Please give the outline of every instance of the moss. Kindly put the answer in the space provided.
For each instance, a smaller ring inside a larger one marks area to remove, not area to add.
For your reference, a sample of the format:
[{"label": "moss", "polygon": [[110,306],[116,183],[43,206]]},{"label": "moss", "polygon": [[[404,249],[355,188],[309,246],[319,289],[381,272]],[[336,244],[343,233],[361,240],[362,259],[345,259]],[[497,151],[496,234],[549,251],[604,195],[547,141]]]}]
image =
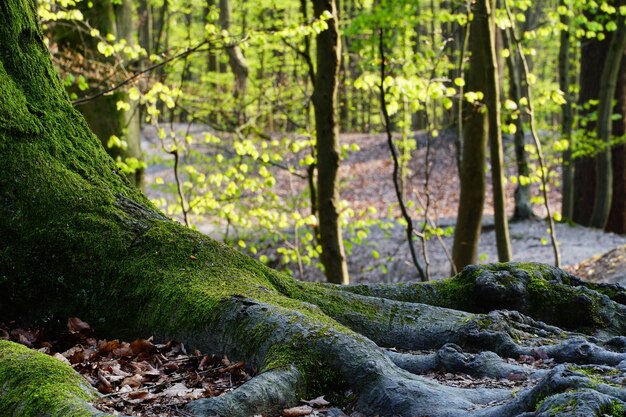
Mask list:
[{"label": "moss", "polygon": [[600,368],[596,366],[590,365],[583,366],[569,365],[568,370],[581,374],[588,378],[590,382],[592,387],[596,387],[601,384],[609,385],[623,389],[623,386],[608,380],[608,377],[616,377],[622,374],[622,372],[616,369],[612,368],[613,369]]},{"label": "moss", "polygon": [[613,400],[611,406],[603,410],[601,410],[601,412],[603,416],[607,415],[613,417],[623,417],[626,415],[626,411],[625,411],[623,406],[619,401],[615,400]]},{"label": "moss", "polygon": [[83,377],[79,375],[69,366],[56,359],[14,343],[0,340],[0,378],[3,393],[0,397],[0,407],[3,415],[31,417],[41,416],[60,417],[74,417],[94,415],[96,411],[86,402],[98,399],[96,392],[91,388]]},{"label": "moss", "polygon": [[303,398],[306,396],[314,397],[323,395],[334,404],[341,406],[346,400],[344,393],[347,389],[349,385],[345,379],[336,371],[327,362],[322,356],[308,347],[304,340],[302,344],[297,342],[289,344],[277,345],[270,348],[267,353],[265,362],[261,371],[286,368],[294,364],[302,374],[305,384],[302,388],[302,392],[297,392],[296,396]]}]

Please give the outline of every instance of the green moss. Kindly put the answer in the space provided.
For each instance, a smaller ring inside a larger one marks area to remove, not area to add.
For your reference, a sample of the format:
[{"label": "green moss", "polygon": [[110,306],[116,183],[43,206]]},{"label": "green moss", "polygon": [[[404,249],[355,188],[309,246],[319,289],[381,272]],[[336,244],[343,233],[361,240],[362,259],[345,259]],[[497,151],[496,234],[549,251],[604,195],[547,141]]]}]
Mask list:
[{"label": "green moss", "polygon": [[613,417],[624,417],[626,414],[624,408],[621,403],[616,400],[613,400],[611,406],[604,410],[601,410],[602,415],[607,415]]},{"label": "green moss", "polygon": [[305,384],[302,388],[303,392],[297,392],[296,396],[303,397],[306,395],[313,397],[324,395],[326,399],[337,405],[341,406],[346,400],[344,393],[349,385],[345,379],[320,355],[307,346],[307,342],[303,340],[302,343],[295,342],[290,344],[277,345],[270,348],[267,353],[265,362],[261,371],[286,368],[292,365],[296,366],[301,373]]},{"label": "green moss", "polygon": [[588,378],[593,388],[601,384],[603,384],[617,387],[621,389],[624,387],[611,381],[606,378],[609,377],[615,377],[622,374],[622,372],[616,369],[605,369],[596,367],[592,365],[582,366],[570,365],[567,370],[581,374]]},{"label": "green moss", "polygon": [[96,411],[86,402],[98,399],[96,392],[91,388],[83,377],[79,375],[69,366],[56,359],[14,343],[0,340],[0,384],[2,392],[0,396],[0,409],[3,415],[30,417],[42,416],[59,417],[73,417],[92,416]]}]

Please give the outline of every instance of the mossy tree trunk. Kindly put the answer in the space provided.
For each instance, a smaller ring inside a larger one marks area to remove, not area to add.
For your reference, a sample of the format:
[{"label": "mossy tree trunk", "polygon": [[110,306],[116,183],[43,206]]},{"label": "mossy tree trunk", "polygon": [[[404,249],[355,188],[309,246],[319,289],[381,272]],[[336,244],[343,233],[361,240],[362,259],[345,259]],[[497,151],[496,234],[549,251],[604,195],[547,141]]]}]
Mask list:
[{"label": "mossy tree trunk", "polygon": [[[107,152],[126,169],[129,180],[141,190],[144,186],[144,167],[140,141],[140,112],[137,103],[130,100],[127,92],[121,89],[78,104],[77,108],[83,114],[91,129],[100,139]],[[86,70],[86,79],[90,87],[85,94],[73,85],[69,90],[80,95],[94,95],[102,90],[112,87],[123,80],[126,72],[121,68],[114,68],[112,75],[104,69],[116,63],[125,66],[128,60],[121,56],[116,58],[106,57],[98,51],[97,46],[100,39],[92,36],[80,25],[62,27],[54,32],[54,39],[62,49],[67,49],[77,60],[65,70],[72,72],[75,65],[82,65]],[[96,2],[81,2],[78,6],[89,26],[99,31],[102,37],[114,35],[117,43],[124,38],[128,45],[134,45],[137,35],[134,28],[134,7],[131,0],[115,2],[111,0],[104,0]],[[119,102],[128,104],[127,110],[118,106]],[[115,136],[120,140],[110,140]]]},{"label": "mossy tree trunk", "polygon": [[[109,334],[179,339],[188,345],[243,361],[260,373],[233,393],[190,403],[187,410],[197,416],[245,416],[278,413],[280,409],[317,394],[341,393],[350,388],[356,397],[355,408],[366,415],[395,416],[517,416],[551,412],[553,416],[598,415],[626,405],[626,393],[585,364],[600,364],[619,380],[624,379],[626,314],[626,290],[617,286],[587,285],[558,269],[530,264],[506,264],[467,268],[455,278],[428,284],[351,287],[300,282],[279,273],[195,231],[182,227],[163,216],[116,168],[80,114],[71,106],[54,70],[37,23],[33,3],[28,0],[6,0],[0,3],[0,50],[13,52],[0,55],[0,154],[4,162],[0,177],[0,321],[9,317],[22,320],[79,315]],[[12,389],[12,404],[46,400],[43,383],[32,385],[32,378],[16,379],[5,363],[19,362],[17,369],[44,369],[43,376],[64,374],[57,362],[40,360],[40,355],[15,355],[15,345],[0,342],[0,387]],[[501,389],[462,389],[441,385],[417,374],[435,369],[501,378],[514,372],[538,379],[536,386],[517,392]],[[526,371],[504,359],[543,352],[560,364],[550,371]],[[84,401],[92,394],[77,394],[81,383],[68,379],[67,402]],[[571,329],[594,335],[593,339],[537,321],[529,316]],[[423,355],[388,351],[392,346],[400,350],[432,349],[432,353]],[[20,406],[12,415],[47,415],[45,411],[27,414]]]}]

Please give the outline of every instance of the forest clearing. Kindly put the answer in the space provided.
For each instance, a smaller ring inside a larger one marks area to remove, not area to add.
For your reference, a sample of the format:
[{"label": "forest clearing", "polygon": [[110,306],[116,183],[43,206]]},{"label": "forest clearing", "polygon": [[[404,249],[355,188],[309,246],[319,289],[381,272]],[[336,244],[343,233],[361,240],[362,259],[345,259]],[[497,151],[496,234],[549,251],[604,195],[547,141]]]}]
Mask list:
[{"label": "forest clearing", "polygon": [[5,0],[0,2],[0,361],[0,416],[156,416],[483,417],[626,416],[626,287],[622,286],[626,236],[626,6],[620,2],[561,1],[345,1],[125,0]]}]

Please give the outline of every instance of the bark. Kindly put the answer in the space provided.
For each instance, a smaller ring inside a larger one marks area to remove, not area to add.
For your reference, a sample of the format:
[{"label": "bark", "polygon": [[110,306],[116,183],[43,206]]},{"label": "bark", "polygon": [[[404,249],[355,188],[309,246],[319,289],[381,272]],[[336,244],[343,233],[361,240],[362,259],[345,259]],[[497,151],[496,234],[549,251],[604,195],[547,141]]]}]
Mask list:
[{"label": "bark", "polygon": [[613,113],[613,104],[621,61],[626,47],[626,22],[623,17],[619,17],[617,23],[617,29],[613,34],[603,66],[599,93],[598,118],[598,139],[603,143],[604,147],[595,157],[596,171],[596,178],[595,197],[591,217],[589,222],[591,227],[604,229],[607,224],[611,208],[613,196],[613,183],[612,150],[610,145],[612,126],[611,117]]},{"label": "bark", "polygon": [[[518,56],[514,51],[515,47],[511,38],[510,28],[503,30],[504,47],[511,51],[506,60],[509,76],[509,87],[511,99],[519,106],[523,95],[522,76],[523,69]],[[527,154],[525,148],[525,134],[522,116],[521,114],[513,121],[516,127],[516,131],[514,135],[514,144],[518,179],[523,177],[530,178],[530,173]],[[518,221],[526,220],[534,217],[530,200],[531,192],[529,184],[524,183],[520,180],[516,187],[514,197],[514,211],[511,221]]]},{"label": "bark", "polygon": [[[624,318],[626,290],[618,286],[586,284],[555,268],[530,264],[503,264],[467,269],[455,278],[436,283],[395,286],[352,287],[298,282],[165,217],[136,189],[130,186],[90,131],[83,117],[71,106],[50,61],[31,2],[8,0],[0,3],[0,49],[13,51],[0,56],[0,154],[4,163],[0,178],[0,318],[29,319],[77,314],[116,337],[154,334],[158,339],[172,338],[214,354],[226,354],[233,360],[242,360],[260,373],[240,388],[221,397],[189,403],[187,410],[197,416],[243,416],[279,413],[281,409],[318,393],[353,391],[355,409],[366,415],[454,417],[459,416],[531,416],[538,409],[547,415],[601,415],[625,405],[626,391],[618,385],[623,378],[626,344]],[[561,364],[544,375],[539,373],[537,385],[515,393],[501,389],[463,389],[444,386],[408,371],[411,356],[385,353],[389,346],[407,350],[434,349],[438,356],[427,355],[416,371],[437,362],[448,369],[497,376],[509,370],[505,359],[528,355],[547,355]],[[56,415],[46,404],[45,384],[28,384],[29,378],[16,382],[15,375],[22,371],[43,370],[37,383],[54,374],[72,378],[71,370],[60,363],[19,353],[8,371],[3,360],[15,345],[0,341],[0,386],[4,387],[1,405],[9,388],[16,403],[35,402],[36,412],[15,415]],[[594,335],[573,334],[512,310],[493,310],[502,306],[518,309],[536,317]],[[417,302],[419,296],[426,298],[471,310],[463,311]],[[74,402],[76,382],[73,378],[67,395],[66,405]],[[563,406],[574,401],[576,413]]]},{"label": "bark", "polygon": [[[234,97],[242,99],[246,95],[249,71],[249,68],[247,62],[240,47],[236,44],[227,48],[226,51],[229,60],[229,64],[236,80],[235,84]],[[224,30],[230,33],[231,31],[231,15],[232,9],[230,0],[219,0],[220,14],[219,18],[220,24]],[[245,109],[241,109],[242,113]]]},{"label": "bark", "polygon": [[[486,185],[485,175],[486,149],[489,127],[486,108],[483,102],[469,103],[465,102],[464,107],[464,126],[460,178],[460,199],[452,252],[453,262],[458,270],[477,261],[477,249],[480,236]],[[491,53],[483,46],[490,44],[488,17],[484,8],[474,10],[474,19],[471,23],[469,38],[470,54],[470,67],[467,72],[466,91],[471,92],[483,91],[484,87],[487,83],[487,69],[481,66],[488,60],[487,55]]]},{"label": "bark", "polygon": [[487,13],[486,21],[479,20],[473,24],[485,24],[485,42],[481,42],[482,46],[488,48],[485,58],[484,68],[487,72],[486,77],[486,83],[480,91],[484,91],[489,123],[489,142],[495,225],[496,241],[499,262],[508,262],[511,258],[511,251],[506,206],[506,197],[504,187],[504,161],[500,115],[500,97],[498,61],[496,55],[496,35],[495,16],[496,4],[495,0],[478,1],[477,13]]},{"label": "bark", "polygon": [[[574,191],[574,187],[573,183],[574,177],[572,154],[572,142],[571,144],[574,115],[573,110],[572,94],[570,92],[571,77],[570,52],[571,45],[569,28],[570,26],[570,17],[564,14],[560,16],[560,21],[567,29],[561,31],[558,60],[559,78],[559,86],[561,90],[565,95],[566,102],[562,106],[562,138],[569,142],[567,149],[563,152],[562,173],[562,217],[566,219],[572,219],[573,215]],[[564,0],[560,4],[565,5]]]},{"label": "bark", "polygon": [[[581,49],[580,70],[580,90],[578,103],[581,108],[581,117],[597,110],[593,108],[584,109],[590,100],[597,100],[599,96],[600,82],[598,75],[598,63],[604,63],[607,53],[608,39],[600,41],[593,39],[582,43]],[[595,192],[595,165],[591,156],[577,158],[574,162],[574,189],[573,220],[579,224],[588,226],[592,211]],[[588,121],[584,129],[593,132],[596,128],[596,122]]]},{"label": "bark", "polygon": [[[312,99],[315,111],[317,164],[317,184],[320,244],[322,248],[321,259],[328,282],[346,284],[349,280],[341,229],[339,222],[339,197],[337,189],[337,177],[340,161],[339,138],[339,130],[337,118],[337,97],[341,48],[337,19],[333,18],[327,21],[329,28],[317,34],[317,66],[314,90]],[[336,6],[334,0],[313,0],[315,18],[319,18],[326,11],[331,12],[333,16],[337,16]]]}]

